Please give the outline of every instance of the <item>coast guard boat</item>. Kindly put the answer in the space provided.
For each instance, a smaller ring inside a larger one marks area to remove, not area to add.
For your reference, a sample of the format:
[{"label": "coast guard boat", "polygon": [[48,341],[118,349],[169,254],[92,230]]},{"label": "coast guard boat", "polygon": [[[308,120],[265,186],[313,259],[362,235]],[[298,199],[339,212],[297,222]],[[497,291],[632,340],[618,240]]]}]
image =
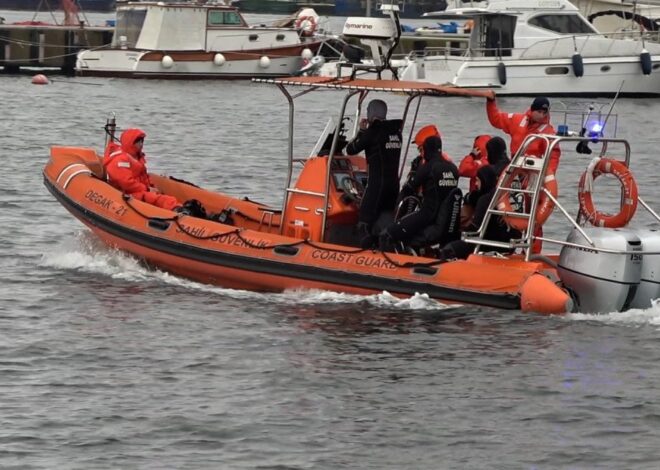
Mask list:
[{"label": "coast guard boat", "polygon": [[[173,212],[133,199],[108,183],[102,162],[102,153],[88,147],[54,146],[43,172],[45,185],[56,199],[110,246],[114,246],[167,271],[205,283],[259,291],[280,291],[293,288],[323,289],[358,294],[372,294],[386,290],[401,298],[419,293],[449,304],[458,303],[551,314],[570,312],[609,312],[649,307],[660,294],[660,216],[643,199],[630,167],[632,154],[628,141],[605,133],[607,121],[613,122],[613,103],[608,112],[578,112],[579,124],[571,124],[567,110],[556,135],[529,135],[501,175],[482,224],[477,231],[459,234],[456,229],[461,200],[460,195],[449,199],[434,228],[441,238],[426,240],[422,256],[402,245],[393,252],[360,249],[356,229],[359,205],[368,176],[365,157],[343,153],[346,141],[356,132],[366,98],[372,93],[388,93],[390,99],[404,99],[402,129],[409,143],[417,131],[417,108],[423,99],[462,98],[472,100],[493,97],[493,92],[414,81],[355,78],[357,70],[349,70],[347,77],[295,77],[254,80],[280,89],[289,104],[289,141],[287,178],[280,207],[271,207],[255,201],[205,189],[174,177],[151,174],[151,183],[161,192],[203,207],[198,213]],[[343,93],[339,112],[332,117],[311,152],[294,149],[295,99],[316,91]],[[589,155],[577,183],[576,212],[560,201],[558,180],[548,164],[555,147],[561,147],[564,161]],[[606,210],[595,208],[595,180],[602,175],[615,176],[622,190]],[[439,250],[446,241],[459,235],[473,250],[467,259],[447,259]],[[520,232],[520,238],[505,241],[488,239],[489,223],[505,223]],[[566,233],[564,237],[543,237],[540,227],[559,216]],[[546,151],[541,157],[528,155],[526,150],[541,140]],[[385,63],[371,66],[376,74],[392,67]],[[114,121],[105,125],[109,138],[114,138]],[[408,147],[403,150],[399,175],[405,167]],[[303,164],[294,182],[294,165]],[[554,250],[540,252],[539,242]],[[382,45],[384,51],[393,44],[387,38]]]},{"label": "coast guard boat", "polygon": [[[364,156],[346,154],[341,150],[357,128],[367,95],[389,93],[388,100],[403,99],[403,143],[417,132],[415,109],[423,99],[463,98],[471,101],[491,96],[492,92],[406,81],[315,77],[295,77],[255,80],[279,88],[290,105],[287,176],[280,207],[272,207],[247,199],[209,190],[177,178],[155,174],[150,177],[157,190],[183,201],[196,199],[206,210],[196,214],[179,213],[153,206],[124,194],[106,180],[101,153],[89,147],[53,146],[43,173],[45,186],[62,205],[110,246],[116,247],[169,272],[201,282],[256,291],[278,291],[297,288],[321,289],[358,294],[372,294],[387,291],[400,298],[422,293],[447,304],[470,304],[548,314],[571,312],[610,312],[651,306],[652,300],[660,297],[660,232],[655,231],[660,217],[642,198],[630,168],[631,152],[628,141],[602,133],[603,113],[582,115],[582,131],[574,132],[566,120],[559,126],[562,136],[529,135],[502,175],[480,230],[462,234],[463,240],[474,248],[467,259],[438,258],[433,239],[422,257],[401,247],[394,252],[360,249],[356,231],[359,203],[368,173]],[[301,96],[319,90],[341,95],[339,111],[331,120],[311,152],[294,149],[294,101]],[[596,147],[586,161],[579,183],[577,214],[560,203],[558,182],[548,165],[553,148],[561,145],[564,161],[591,153],[590,145]],[[609,212],[597,209],[593,200],[594,180],[605,173],[617,177],[623,193]],[[486,228],[494,216],[520,231],[521,237],[504,242],[488,239]],[[461,196],[449,200],[450,209],[437,223],[442,234],[454,233]],[[538,229],[553,215],[559,217],[567,228],[565,237],[543,237]],[[541,138],[547,150],[541,157],[527,155],[526,149]],[[653,224],[639,223],[638,205],[645,209]],[[539,253],[538,242],[559,250]],[[408,148],[402,150],[401,168],[405,168]],[[105,127],[114,139],[114,122]],[[302,167],[294,182],[294,164]],[[579,147],[581,154],[567,151]]]}]

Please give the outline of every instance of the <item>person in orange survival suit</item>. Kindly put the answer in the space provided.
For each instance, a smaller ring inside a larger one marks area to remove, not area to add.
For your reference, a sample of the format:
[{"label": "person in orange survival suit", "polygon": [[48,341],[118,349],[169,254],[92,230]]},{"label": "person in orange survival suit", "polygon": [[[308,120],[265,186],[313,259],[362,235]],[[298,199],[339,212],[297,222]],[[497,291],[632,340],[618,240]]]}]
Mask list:
[{"label": "person in orange survival suit", "polygon": [[470,178],[469,191],[473,191],[476,189],[477,181],[477,177],[476,177],[478,169],[484,165],[488,164],[486,144],[491,139],[491,135],[478,135],[474,140],[473,147],[470,153],[463,158],[460,163],[458,168],[460,176]]},{"label": "person in orange survival suit", "polygon": [[[504,131],[511,136],[510,147],[510,152],[513,157],[527,136],[534,134],[546,134],[553,135],[557,133],[551,124],[549,115],[550,107],[549,100],[545,97],[539,96],[534,99],[529,109],[524,113],[510,113],[502,112],[498,109],[495,99],[495,94],[493,91],[491,96],[487,98],[487,113],[489,121],[493,126]],[[527,147],[526,154],[541,157],[546,149],[546,143],[538,138]],[[549,164],[549,172],[556,173],[561,153],[559,147],[555,146],[552,151]]]},{"label": "person in orange survival suit", "polygon": [[115,143],[111,143],[106,150],[103,163],[110,183],[125,193],[139,200],[170,210],[175,210],[181,208],[181,203],[174,197],[159,193],[151,184],[147,170],[145,155],[142,149],[146,135],[144,131],[135,128],[125,130],[120,137],[121,146]]},{"label": "person in orange survival suit", "polygon": [[[527,136],[534,134],[557,134],[550,122],[549,114],[550,106],[549,100],[545,97],[541,96],[534,98],[529,110],[524,113],[506,113],[498,110],[495,100],[495,91],[487,99],[487,113],[489,121],[493,126],[502,130],[511,136],[510,150],[513,157]],[[542,139],[537,139],[527,147],[526,154],[540,157],[546,152],[546,144]],[[554,174],[557,170],[561,153],[559,147],[555,146],[551,153],[548,168],[548,173]],[[536,240],[533,245],[533,253],[539,253],[542,248],[541,240]],[[537,238],[543,236],[542,226],[538,226],[534,234]]]}]

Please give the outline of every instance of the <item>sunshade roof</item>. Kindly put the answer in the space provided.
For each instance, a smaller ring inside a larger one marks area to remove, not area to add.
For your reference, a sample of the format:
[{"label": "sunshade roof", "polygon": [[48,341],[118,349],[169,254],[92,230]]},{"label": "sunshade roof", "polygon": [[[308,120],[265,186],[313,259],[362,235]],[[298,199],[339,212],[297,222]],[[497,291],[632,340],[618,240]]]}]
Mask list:
[{"label": "sunshade roof", "polygon": [[419,95],[444,96],[489,97],[491,90],[481,90],[461,88],[452,86],[435,85],[425,82],[369,79],[332,78],[312,76],[313,77],[292,77],[272,79],[253,79],[255,82],[315,88],[323,88],[345,90],[357,90],[404,93]]}]

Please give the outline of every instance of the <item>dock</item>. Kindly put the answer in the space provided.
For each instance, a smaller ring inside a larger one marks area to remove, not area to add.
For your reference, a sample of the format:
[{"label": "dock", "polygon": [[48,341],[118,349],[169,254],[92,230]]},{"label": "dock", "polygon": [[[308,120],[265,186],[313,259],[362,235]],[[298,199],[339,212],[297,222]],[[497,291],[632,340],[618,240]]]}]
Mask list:
[{"label": "dock", "polygon": [[99,48],[110,44],[114,30],[112,26],[74,26],[39,24],[0,24],[0,64],[3,68],[5,73],[18,73],[22,67],[35,68],[56,68],[67,74],[73,74],[75,70],[76,55],[80,50]]}]

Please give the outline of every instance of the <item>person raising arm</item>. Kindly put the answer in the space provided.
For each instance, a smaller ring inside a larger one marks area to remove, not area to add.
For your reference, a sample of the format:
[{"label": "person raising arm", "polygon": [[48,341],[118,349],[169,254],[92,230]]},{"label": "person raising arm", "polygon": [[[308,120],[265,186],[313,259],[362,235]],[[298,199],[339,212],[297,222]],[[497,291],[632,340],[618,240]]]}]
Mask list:
[{"label": "person raising arm", "polygon": [[[523,113],[508,113],[500,111],[496,103],[495,92],[487,100],[486,108],[489,121],[492,126],[503,131],[510,136],[510,152],[513,157],[528,135],[539,134],[555,135],[556,131],[550,123],[550,104],[548,99],[542,96],[536,97],[531,104],[529,109]],[[528,146],[526,154],[541,158],[546,149],[546,142],[538,138]],[[559,147],[555,146],[552,151],[548,168],[551,173],[556,173],[561,153]]]}]

